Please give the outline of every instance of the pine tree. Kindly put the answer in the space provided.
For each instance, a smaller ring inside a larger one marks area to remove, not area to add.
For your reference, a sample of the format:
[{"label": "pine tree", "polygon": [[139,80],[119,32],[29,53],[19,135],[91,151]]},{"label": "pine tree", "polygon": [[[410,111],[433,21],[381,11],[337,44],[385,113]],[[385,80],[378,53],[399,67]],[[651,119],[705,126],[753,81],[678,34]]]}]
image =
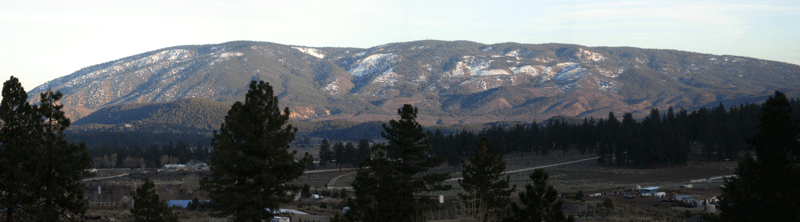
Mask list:
[{"label": "pine tree", "polygon": [[492,151],[488,144],[488,140],[484,137],[480,141],[480,146],[469,156],[470,164],[467,165],[463,160],[464,169],[462,171],[463,179],[459,181],[459,185],[464,189],[465,193],[459,195],[462,202],[467,202],[466,206],[480,206],[484,209],[474,209],[476,212],[471,211],[470,213],[483,213],[488,215],[472,215],[487,220],[493,220],[499,218],[488,218],[492,216],[498,216],[501,211],[509,205],[509,195],[515,190],[516,186],[509,186],[510,179],[508,175],[503,180],[502,173],[506,168],[506,164],[503,160],[501,155],[496,151]]},{"label": "pine tree", "polygon": [[29,221],[79,220],[86,213],[86,203],[80,183],[84,170],[91,167],[91,159],[86,152],[85,144],[72,144],[67,141],[64,132],[71,122],[61,110],[63,106],[56,103],[63,95],[59,92],[47,91],[41,94],[39,105],[30,106],[25,92],[17,78],[13,77],[4,84],[0,106],[0,193],[0,209],[3,209],[7,220],[19,219]]},{"label": "pine tree", "polygon": [[358,145],[357,148],[357,157],[354,163],[355,166],[357,166],[359,162],[363,160],[365,158],[369,157],[371,153],[370,148],[369,140],[365,139],[361,139],[363,140],[360,140]]},{"label": "pine tree", "polygon": [[326,139],[322,139],[319,150],[319,167],[323,167],[327,166],[327,162],[331,161],[333,158],[333,153],[331,150],[331,146],[330,142]]},{"label": "pine tree", "polygon": [[35,200],[35,196],[26,190],[25,184],[32,182],[30,178],[34,178],[34,172],[25,170],[35,164],[31,161],[36,155],[32,148],[37,147],[39,141],[35,139],[41,132],[35,117],[36,113],[32,106],[27,102],[27,95],[16,77],[12,77],[4,83],[2,94],[3,98],[0,104],[0,120],[2,120],[2,128],[0,128],[0,160],[0,209],[4,209],[6,221],[12,221],[21,207],[32,205]]},{"label": "pine tree", "polygon": [[293,200],[293,193],[298,193],[301,187],[288,183],[302,175],[308,160],[308,154],[301,160],[295,160],[296,152],[289,152],[289,145],[294,138],[297,129],[288,123],[290,113],[288,107],[281,114],[278,104],[278,98],[273,95],[272,86],[262,81],[252,81],[244,103],[236,102],[229,111],[219,131],[215,131],[212,142],[216,155],[211,162],[211,179],[203,179],[202,184],[203,190],[208,191],[212,206],[215,211],[214,216],[223,217],[232,216],[234,221],[258,221],[271,219],[275,215],[270,211],[264,209],[278,209],[280,203],[287,203]]},{"label": "pine tree", "polygon": [[310,198],[311,196],[310,190],[310,186],[308,184],[304,184],[304,185],[301,191],[301,198]]},{"label": "pine tree", "polygon": [[734,173],[738,176],[727,181],[722,189],[720,208],[722,212],[721,218],[726,221],[757,221],[800,220],[800,211],[795,210],[800,206],[798,199],[800,195],[800,189],[792,182],[800,179],[800,143],[797,138],[800,133],[800,125],[790,115],[792,109],[785,95],[777,90],[762,106],[762,113],[760,117],[758,126],[759,132],[747,142],[756,150],[757,158],[740,157],[739,164]]},{"label": "pine tree", "polygon": [[355,167],[361,159],[357,157],[357,150],[355,145],[351,142],[347,142],[344,149],[345,157],[347,164],[351,165],[351,167]]},{"label": "pine tree", "polygon": [[142,186],[136,189],[136,194],[133,198],[134,202],[134,208],[130,210],[131,213],[134,217],[135,221],[140,222],[177,222],[178,218],[176,214],[174,214],[165,201],[160,199],[159,195],[156,194],[154,189],[155,185],[149,178],[145,178],[144,183]]},{"label": "pine tree", "polygon": [[352,185],[356,195],[356,201],[347,216],[353,220],[374,221],[411,221],[420,217],[419,213],[434,208],[433,204],[427,201],[421,201],[415,200],[414,195],[423,192],[450,190],[450,186],[441,184],[450,176],[446,173],[426,173],[428,169],[438,166],[444,162],[443,157],[429,157],[430,142],[429,133],[424,132],[423,127],[416,122],[417,109],[407,104],[397,111],[401,120],[391,120],[388,126],[384,123],[382,135],[390,144],[380,144],[373,147],[376,157],[361,162],[355,181]]},{"label": "pine tree", "polygon": [[533,185],[527,184],[524,192],[519,193],[520,202],[525,206],[520,207],[516,203],[512,203],[511,208],[511,214],[502,220],[505,222],[549,221],[574,221],[574,218],[565,216],[562,210],[563,200],[558,199],[558,192],[554,189],[552,185],[547,185],[548,174],[541,169],[537,169],[529,176],[533,181]]},{"label": "pine tree", "polygon": [[341,171],[341,166],[345,164],[346,164],[346,158],[345,147],[343,142],[339,142],[335,144],[334,144],[333,148],[334,156],[335,161],[336,159],[336,164],[339,168]]}]

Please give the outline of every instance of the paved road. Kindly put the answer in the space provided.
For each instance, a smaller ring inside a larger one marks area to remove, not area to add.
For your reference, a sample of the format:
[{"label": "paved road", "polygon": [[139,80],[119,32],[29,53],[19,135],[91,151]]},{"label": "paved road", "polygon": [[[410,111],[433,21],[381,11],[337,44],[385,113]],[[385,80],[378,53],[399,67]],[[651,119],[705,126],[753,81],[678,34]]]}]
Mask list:
[{"label": "paved road", "polygon": [[[598,159],[599,157],[598,155],[597,157],[593,157],[577,160],[558,163],[540,166],[533,167],[507,171],[502,172],[501,174],[506,174],[515,173],[534,170],[539,169],[553,167],[571,164],[588,161]],[[458,177],[460,178],[452,178],[445,181],[456,181],[464,178],[462,177]]]},{"label": "paved road", "polygon": [[128,173],[124,173],[126,174],[114,175],[115,176],[100,177],[90,178],[80,180],[83,182],[97,180],[107,179],[120,177],[129,175]]}]

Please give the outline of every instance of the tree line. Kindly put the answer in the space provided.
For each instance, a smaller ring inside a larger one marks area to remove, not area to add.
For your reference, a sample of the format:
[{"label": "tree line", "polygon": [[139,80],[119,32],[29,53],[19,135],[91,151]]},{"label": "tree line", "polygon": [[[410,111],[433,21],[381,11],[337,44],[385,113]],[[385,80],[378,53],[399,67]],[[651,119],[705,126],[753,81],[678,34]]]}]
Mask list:
[{"label": "tree line", "polygon": [[[519,124],[505,127],[496,125],[479,132],[465,131],[447,134],[437,131],[432,134],[432,155],[445,157],[448,165],[453,167],[460,165],[460,160],[476,149],[480,138],[487,138],[490,146],[504,154],[514,153],[536,155],[547,155],[560,151],[564,153],[571,149],[586,153],[595,153],[599,156],[598,163],[605,165],[613,165],[631,167],[647,167],[672,164],[686,164],[691,145],[700,146],[703,155],[707,161],[720,160],[736,158],[739,152],[747,150],[746,138],[752,137],[757,131],[758,116],[762,113],[760,104],[745,104],[728,108],[721,104],[713,108],[702,108],[689,112],[683,109],[676,112],[671,106],[665,114],[656,108],[651,109],[649,115],[640,120],[635,119],[631,113],[624,113],[621,119],[611,111],[607,118],[585,118],[581,120],[570,120],[566,118],[554,118],[543,123]],[[800,118],[800,101],[796,98],[788,101],[793,110],[791,116]]]},{"label": "tree line", "polygon": [[141,146],[134,144],[129,147],[125,146],[107,145],[97,148],[87,150],[92,159],[92,166],[96,168],[158,168],[162,167],[166,164],[184,164],[191,160],[197,160],[203,162],[208,162],[214,154],[211,149],[198,143],[194,146],[182,141],[176,143],[170,142],[162,145],[152,144],[148,146]]}]

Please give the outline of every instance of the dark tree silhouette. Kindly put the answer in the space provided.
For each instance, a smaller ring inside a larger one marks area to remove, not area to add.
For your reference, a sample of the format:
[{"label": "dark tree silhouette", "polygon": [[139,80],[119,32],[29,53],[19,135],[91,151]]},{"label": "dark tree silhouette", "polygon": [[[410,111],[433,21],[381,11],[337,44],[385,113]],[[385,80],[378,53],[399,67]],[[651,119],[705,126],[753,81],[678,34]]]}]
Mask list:
[{"label": "dark tree silhouette", "polygon": [[562,210],[563,200],[558,199],[558,192],[554,189],[552,185],[547,185],[548,174],[541,169],[537,169],[529,176],[533,181],[533,185],[529,184],[525,186],[525,191],[519,193],[519,199],[523,206],[512,203],[511,208],[511,214],[502,220],[505,222],[547,221],[574,221],[574,218],[565,216]]},{"label": "dark tree silhouette", "polygon": [[90,168],[91,160],[83,143],[77,145],[67,142],[64,131],[71,123],[62,110],[63,106],[56,103],[63,95],[59,92],[46,91],[40,95],[40,105],[31,106],[27,101],[27,96],[18,79],[13,76],[4,83],[0,105],[0,207],[3,211],[7,221],[18,219],[25,221],[44,221],[79,220],[86,213],[86,203],[80,183],[84,170]]},{"label": "dark tree silhouette", "polygon": [[[478,202],[477,206],[483,207],[485,209],[475,209],[479,213],[484,213],[490,215],[499,215],[498,213],[508,206],[509,202],[509,195],[515,190],[516,186],[509,186],[510,179],[508,175],[502,179],[502,173],[506,168],[506,163],[502,160],[502,155],[490,148],[488,144],[488,140],[484,137],[480,141],[479,147],[470,156],[468,165],[463,161],[464,168],[462,171],[463,179],[459,181],[459,185],[463,188],[465,193],[459,195],[462,201],[471,202]],[[494,220],[500,218],[493,218],[481,217]],[[477,205],[473,203],[466,205]]]},{"label": "dark tree silhouette", "polygon": [[420,192],[449,190],[451,186],[442,184],[450,175],[446,173],[424,173],[429,169],[437,166],[444,162],[443,158],[429,156],[430,142],[429,133],[425,133],[421,125],[416,122],[417,109],[407,104],[397,111],[401,120],[391,120],[388,125],[384,124],[382,136],[389,141],[389,144],[380,144],[373,147],[375,157],[361,162],[355,181],[352,184],[356,197],[355,202],[351,203],[351,211],[346,216],[352,220],[375,221],[412,221],[421,217],[421,212],[432,209],[436,206],[429,201],[415,199],[414,195]]},{"label": "dark tree silhouette", "polygon": [[211,178],[203,180],[201,184],[204,190],[208,190],[215,216],[224,217],[232,216],[234,221],[257,221],[268,220],[275,216],[273,212],[265,209],[278,209],[280,203],[290,203],[301,187],[288,183],[301,176],[307,165],[308,154],[301,160],[295,159],[296,152],[289,152],[290,144],[294,138],[297,129],[288,124],[290,113],[287,107],[281,114],[278,104],[278,100],[269,84],[262,81],[252,81],[244,102],[235,102],[229,111],[219,131],[215,131],[212,142],[216,155],[211,162]]},{"label": "dark tree silhouette", "polygon": [[800,128],[796,119],[791,118],[792,109],[787,97],[777,90],[762,106],[762,113],[759,119],[758,132],[748,143],[756,150],[757,157],[741,157],[735,173],[738,177],[726,181],[725,186],[722,190],[720,208],[722,212],[721,218],[726,221],[761,221],[800,220],[800,211],[796,211],[800,205],[797,200],[800,196],[800,189],[791,182],[800,180],[800,143],[798,139]]},{"label": "dark tree silhouette", "polygon": [[135,221],[140,222],[178,222],[178,216],[174,214],[165,201],[160,199],[160,198],[155,192],[155,185],[149,178],[145,178],[144,183],[142,186],[136,189],[136,194],[133,198],[134,202],[134,208],[130,210],[131,213],[134,217]]}]

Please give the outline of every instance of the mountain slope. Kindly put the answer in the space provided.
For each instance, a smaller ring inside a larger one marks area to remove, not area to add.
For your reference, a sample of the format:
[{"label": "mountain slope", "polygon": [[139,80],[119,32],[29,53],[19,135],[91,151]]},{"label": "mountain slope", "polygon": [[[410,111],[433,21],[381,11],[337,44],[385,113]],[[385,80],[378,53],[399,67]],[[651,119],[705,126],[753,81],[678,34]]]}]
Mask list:
[{"label": "mountain slope", "polygon": [[110,106],[98,110],[87,116],[76,121],[73,125],[79,126],[92,124],[111,125],[119,125],[124,124],[135,125],[160,124],[186,126],[197,129],[210,130],[218,129],[223,122],[226,115],[231,105],[207,99],[193,98],[188,98],[171,102],[155,103],[134,103]]},{"label": "mountain slope", "polygon": [[[32,90],[28,94],[36,94],[50,87],[65,94],[63,102],[70,117],[77,120],[105,107],[135,103],[169,102],[185,98],[204,98],[227,104],[243,99],[250,80],[270,81],[282,105],[290,107],[296,119],[334,119],[338,118],[374,120],[376,115],[390,118],[402,103],[411,103],[420,108],[423,114],[443,119],[459,116],[477,122],[487,121],[544,119],[558,115],[604,117],[610,112],[631,112],[638,116],[645,115],[650,108],[683,107],[688,109],[720,103],[760,98],[777,89],[785,90],[789,96],[796,96],[800,87],[800,66],[737,56],[722,56],[670,50],[642,49],[626,47],[591,47],[563,44],[529,44],[505,43],[488,45],[465,41],[422,41],[387,44],[366,49],[352,48],[319,48],[283,45],[273,43],[240,41],[209,45],[178,46],[148,52],[85,68],[71,74],[48,82]],[[39,96],[30,96],[33,103]]]}]

